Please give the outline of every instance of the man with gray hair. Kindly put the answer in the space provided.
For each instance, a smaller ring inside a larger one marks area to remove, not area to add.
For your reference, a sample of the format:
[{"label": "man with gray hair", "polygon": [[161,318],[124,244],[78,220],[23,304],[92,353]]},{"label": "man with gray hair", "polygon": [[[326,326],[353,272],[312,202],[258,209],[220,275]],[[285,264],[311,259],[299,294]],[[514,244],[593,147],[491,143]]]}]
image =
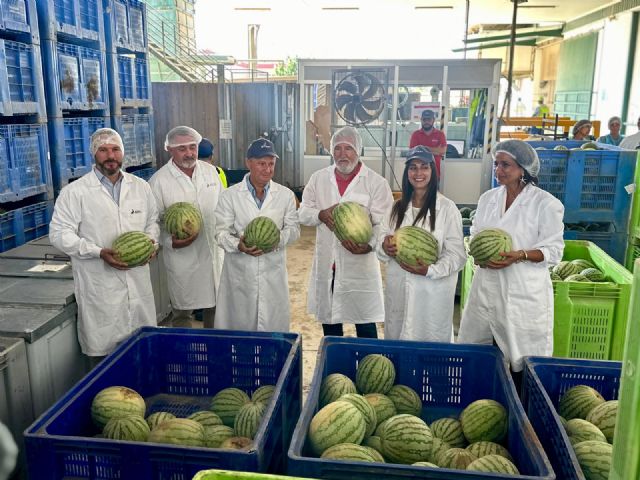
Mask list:
[{"label": "man with gray hair", "polygon": [[[354,323],[359,337],[377,338],[376,322],[384,322],[385,314],[380,266],[374,250],[380,233],[382,220],[389,212],[394,201],[387,181],[362,163],[359,156],[362,148],[362,140],[357,130],[347,125],[334,133],[330,143],[334,164],[313,173],[305,187],[299,212],[300,224],[316,227],[316,244],[308,291],[307,308],[322,323],[324,335],[343,336],[342,323]],[[333,234],[334,226],[332,212],[339,202],[357,202],[369,212],[373,226],[373,236],[368,244],[356,244],[350,241],[341,241]]]},{"label": "man with gray hair", "polygon": [[122,139],[116,131],[109,128],[101,128],[92,135],[90,146],[95,162],[93,170],[62,189],[56,202],[48,234],[53,245],[71,257],[76,301],[78,305],[78,336],[83,353],[89,357],[92,367],[139,327],[156,325],[156,313],[149,268],[147,264],[132,268],[118,259],[111,247],[116,238],[125,232],[138,231],[146,233],[155,244],[158,239],[158,212],[153,194],[147,182],[122,170],[124,151]]},{"label": "man with gray hair", "polygon": [[193,204],[201,212],[203,223],[201,231],[185,239],[178,239],[162,228],[160,242],[163,248],[162,259],[167,273],[168,287],[173,313],[171,324],[175,327],[190,327],[193,310],[202,309],[205,328],[213,328],[216,302],[216,297],[221,269],[221,257],[218,253],[215,235],[216,223],[215,211],[222,189],[222,185],[216,170],[212,164],[198,159],[198,146],[202,139],[201,135],[189,126],[177,126],[168,132],[165,141],[165,149],[171,156],[170,160],[151,177],[149,183],[155,196],[160,216],[172,205],[179,202],[187,202]]}]

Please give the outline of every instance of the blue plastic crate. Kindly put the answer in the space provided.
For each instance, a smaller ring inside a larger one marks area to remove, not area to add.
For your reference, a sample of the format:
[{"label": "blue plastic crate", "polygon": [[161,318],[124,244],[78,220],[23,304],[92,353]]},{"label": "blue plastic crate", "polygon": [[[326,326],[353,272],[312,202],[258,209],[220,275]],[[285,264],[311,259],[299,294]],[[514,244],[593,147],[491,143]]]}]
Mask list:
[{"label": "blue plastic crate", "polygon": [[[146,8],[145,3],[137,0],[105,0],[105,24],[107,28],[105,37],[108,51],[114,53],[119,51],[138,52],[147,52],[147,35]],[[106,8],[107,3],[110,8]]]},{"label": "blue plastic crate", "polygon": [[599,391],[606,400],[617,399],[620,384],[621,362],[533,357],[527,357],[525,361],[522,400],[525,410],[549,457],[558,479],[567,480],[585,480],[585,479],[567,435],[561,424],[556,409],[563,393],[574,386],[582,384],[588,385]]},{"label": "blue plastic crate", "polygon": [[68,38],[75,42],[79,41],[86,45],[104,45],[105,38],[104,30],[102,0],[37,0],[43,39],[53,41]]},{"label": "blue plastic crate", "polygon": [[3,252],[24,244],[24,241],[22,225],[22,213],[21,208],[17,210],[9,211],[4,213],[0,213],[0,252]]},{"label": "blue plastic crate", "polygon": [[134,175],[147,181],[151,178],[156,171],[156,169],[152,167],[148,167],[150,168],[144,168],[131,172]]},{"label": "blue plastic crate", "polygon": [[113,127],[121,136],[123,140],[124,150],[124,154],[123,167],[130,167],[140,165],[142,164],[138,157],[138,150],[136,144],[135,117],[135,113],[129,113],[125,115],[113,116]]},{"label": "blue plastic crate", "polygon": [[607,232],[585,231],[579,231],[565,230],[563,236],[564,240],[584,240],[592,242],[598,246],[618,262],[624,265],[627,245],[629,235],[625,232],[619,232],[611,231]]},{"label": "blue plastic crate", "polygon": [[[29,478],[65,479],[159,479],[190,480],[200,469],[215,468],[255,472],[281,472],[284,468],[287,449],[301,406],[301,340],[298,334],[229,331],[208,329],[174,329],[146,327],[137,331],[24,432]],[[276,389],[254,440],[254,448],[248,451],[237,451],[101,439],[92,437],[98,433],[90,418],[90,407],[93,397],[101,390],[112,385],[125,385],[139,392],[147,400],[147,415],[162,409],[184,417],[208,405],[213,395],[224,388],[237,387],[250,394],[261,385],[276,385]]]},{"label": "blue plastic crate", "polygon": [[135,99],[135,82],[134,63],[134,59],[132,56],[124,55],[117,55],[117,64],[118,78],[119,94],[118,98],[123,102]]},{"label": "blue plastic crate", "polygon": [[[501,352],[493,346],[468,345],[333,337],[324,337],[320,345],[313,379],[307,399],[293,435],[288,455],[287,473],[291,475],[336,480],[349,480],[368,478],[395,480],[412,478],[427,479],[486,479],[501,478],[556,479],[541,445],[525,415]],[[309,454],[306,438],[311,419],[317,413],[320,388],[323,378],[332,373],[343,373],[354,380],[358,364],[365,356],[373,353],[384,354],[394,363],[396,371],[396,383],[410,386],[421,396],[423,407],[422,418],[429,423],[435,419],[459,413],[471,402],[484,398],[494,399],[503,404],[509,413],[507,446],[522,475],[517,477],[446,469],[435,469],[403,465],[342,461],[314,458]]]},{"label": "blue plastic crate", "polygon": [[128,0],[129,37],[130,44],[129,45],[132,50],[142,52],[146,52],[147,48],[146,8],[143,2],[136,0]]},{"label": "blue plastic crate", "polygon": [[0,0],[0,29],[4,35],[23,40],[28,43],[39,43],[39,38],[38,19],[35,0]]},{"label": "blue plastic crate", "polygon": [[155,161],[154,148],[154,133],[153,118],[151,114],[135,114],[134,117],[135,130],[136,146],[136,151],[139,164],[141,165]]},{"label": "blue plastic crate", "polygon": [[49,226],[53,211],[53,201],[46,201],[23,207],[22,209],[23,223],[24,241],[25,243],[48,234]]},{"label": "blue plastic crate", "polygon": [[102,0],[79,0],[80,20],[80,36],[85,39],[95,40],[104,43]]},{"label": "blue plastic crate", "polygon": [[44,88],[42,80],[41,57],[39,46],[7,40],[0,39],[0,116],[6,116],[32,114],[38,115],[38,121],[46,121],[46,114]]},{"label": "blue plastic crate", "polygon": [[135,99],[148,100],[150,97],[150,85],[148,64],[146,58],[134,58],[135,82]]}]

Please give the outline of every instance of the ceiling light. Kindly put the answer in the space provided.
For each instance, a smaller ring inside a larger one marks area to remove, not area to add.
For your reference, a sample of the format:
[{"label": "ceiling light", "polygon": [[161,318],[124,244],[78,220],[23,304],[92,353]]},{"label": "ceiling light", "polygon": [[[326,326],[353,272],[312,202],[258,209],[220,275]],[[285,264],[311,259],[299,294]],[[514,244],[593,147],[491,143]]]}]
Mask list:
[{"label": "ceiling light", "polygon": [[451,9],[455,8],[452,6],[442,5],[440,6],[415,6],[414,9],[419,10],[428,10],[447,9]]},{"label": "ceiling light", "polygon": [[237,11],[271,11],[271,8],[267,7],[237,7],[233,9]]},{"label": "ceiling light", "polygon": [[359,7],[322,7],[322,10],[331,11],[350,11],[359,10]]}]

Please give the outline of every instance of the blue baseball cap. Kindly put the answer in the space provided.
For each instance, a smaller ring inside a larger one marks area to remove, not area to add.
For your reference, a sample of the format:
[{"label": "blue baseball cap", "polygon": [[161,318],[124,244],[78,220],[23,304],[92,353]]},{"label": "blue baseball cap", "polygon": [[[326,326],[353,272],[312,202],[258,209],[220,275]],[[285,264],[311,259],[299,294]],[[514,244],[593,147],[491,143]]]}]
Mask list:
[{"label": "blue baseball cap", "polygon": [[198,146],[198,158],[208,158],[212,156],[214,151],[214,146],[212,142],[207,138],[203,138]]},{"label": "blue baseball cap", "polygon": [[436,116],[434,111],[432,110],[426,109],[422,111],[421,116],[423,118],[427,118],[427,117],[435,119]]},{"label": "blue baseball cap", "polygon": [[267,139],[263,138],[260,138],[253,141],[249,147],[247,151],[247,158],[261,158],[266,156],[270,156],[274,157],[279,158],[275,151],[273,143]]},{"label": "blue baseball cap", "polygon": [[415,147],[407,152],[407,159],[405,163],[408,164],[411,160],[416,159],[420,160],[424,163],[431,163],[435,164],[435,159],[432,153],[428,149],[420,145]]}]

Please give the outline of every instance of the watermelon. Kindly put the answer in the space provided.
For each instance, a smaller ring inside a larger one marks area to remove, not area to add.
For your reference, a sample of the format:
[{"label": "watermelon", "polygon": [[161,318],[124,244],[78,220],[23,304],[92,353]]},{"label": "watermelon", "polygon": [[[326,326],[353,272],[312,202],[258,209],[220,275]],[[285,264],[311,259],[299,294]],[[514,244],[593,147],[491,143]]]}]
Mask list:
[{"label": "watermelon", "polygon": [[605,401],[601,394],[590,386],[584,385],[577,385],[566,391],[562,396],[559,402],[558,413],[568,421],[574,418],[579,418],[586,419],[588,413],[596,406]]},{"label": "watermelon", "polygon": [[553,273],[557,274],[560,278],[564,279],[574,274],[578,274],[582,269],[579,265],[574,264],[569,261],[562,261],[556,265],[553,269]]},{"label": "watermelon", "polygon": [[351,393],[358,393],[355,385],[351,379],[345,375],[338,373],[334,373],[325,377],[322,382],[320,390],[319,405],[322,407],[338,399],[343,395]]},{"label": "watermelon", "polygon": [[501,260],[502,258],[499,254],[502,252],[509,252],[512,248],[512,243],[511,236],[506,232],[496,228],[484,230],[475,235],[471,240],[469,246],[469,254],[474,257],[475,264],[483,265],[490,261]]},{"label": "watermelon", "polygon": [[397,411],[395,406],[391,399],[385,395],[377,393],[365,394],[365,399],[371,404],[375,411],[378,425],[374,434],[378,435],[378,429],[384,421],[397,414]]},{"label": "watermelon", "polygon": [[376,462],[381,463],[386,463],[385,459],[379,451],[371,447],[364,445],[363,444],[363,448],[367,449],[369,452],[374,458]]},{"label": "watermelon", "polygon": [[270,402],[272,397],[276,390],[276,386],[272,385],[263,385],[255,390],[251,396],[251,401],[256,402],[263,402],[267,406]]},{"label": "watermelon", "polygon": [[597,144],[593,142],[586,142],[580,146],[580,149],[585,150],[597,150],[598,148]]},{"label": "watermelon", "polygon": [[146,421],[150,429],[153,430],[156,426],[165,421],[176,418],[175,415],[168,412],[155,412],[147,417]]},{"label": "watermelon", "polygon": [[607,439],[603,432],[596,426],[589,421],[578,418],[575,418],[568,421],[565,428],[567,434],[572,445],[589,440],[595,440],[605,442],[607,442]]},{"label": "watermelon", "polygon": [[366,423],[364,418],[357,407],[348,402],[339,400],[325,406],[316,413],[312,419],[309,428],[308,437],[312,451],[319,456],[329,447],[342,443],[354,443],[358,444],[363,440],[366,430]]},{"label": "watermelon", "polygon": [[102,429],[111,418],[116,417],[120,417],[133,414],[144,418],[146,407],[144,399],[138,393],[131,389],[123,386],[113,386],[101,390],[93,399],[91,407],[91,417],[96,426]]},{"label": "watermelon", "polygon": [[146,233],[137,231],[131,231],[120,235],[111,245],[117,259],[125,263],[131,268],[146,264],[155,250],[154,242],[148,237]]},{"label": "watermelon", "polygon": [[451,446],[441,439],[434,436],[433,438],[431,451],[429,455],[429,462],[437,464],[438,462],[438,458],[445,452],[451,448]]},{"label": "watermelon", "polygon": [[187,446],[203,447],[205,444],[204,438],[205,432],[204,427],[196,421],[182,418],[177,418],[162,422],[149,434],[148,441],[154,443],[171,444]]},{"label": "watermelon", "polygon": [[234,421],[234,432],[236,436],[253,439],[258,429],[265,411],[266,409],[265,404],[261,402],[248,402],[239,409]]},{"label": "watermelon", "polygon": [[554,147],[553,150],[560,151],[567,151],[569,150],[566,146],[562,145],[558,145]]},{"label": "watermelon", "polygon": [[[378,423],[373,435],[376,436],[381,437],[388,422],[391,417],[397,414],[398,413],[393,410],[395,413],[383,421]],[[379,395],[377,394],[371,394],[374,395]]]},{"label": "watermelon", "polygon": [[253,447],[253,442],[251,439],[244,437],[231,437],[226,439],[221,443],[219,448],[224,449],[230,449],[244,451],[248,451]]},{"label": "watermelon", "polygon": [[466,446],[467,442],[464,435],[460,421],[452,418],[442,418],[433,422],[430,426],[433,435],[445,441],[452,447],[458,447],[462,448]]},{"label": "watermelon", "polygon": [[143,417],[136,415],[128,415],[123,417],[113,417],[108,421],[103,430],[104,438],[115,440],[121,440],[145,442],[149,436],[150,430],[149,426]]},{"label": "watermelon", "polygon": [[467,466],[477,459],[475,455],[469,451],[461,448],[451,448],[441,454],[438,459],[438,466],[442,468],[447,468],[463,470],[467,468]]},{"label": "watermelon", "polygon": [[210,409],[219,416],[225,426],[226,425],[232,427],[234,426],[235,417],[242,406],[250,401],[249,396],[243,391],[237,388],[230,387],[222,390],[214,396],[211,402]]},{"label": "watermelon", "polygon": [[339,460],[344,460],[368,462],[379,462],[378,456],[377,456],[372,453],[372,449],[353,443],[339,443],[328,448],[321,454],[321,458],[325,458]]},{"label": "watermelon", "polygon": [[610,472],[613,446],[605,442],[593,441],[586,441],[574,445],[574,451],[586,480],[608,480]]},{"label": "watermelon", "polygon": [[554,272],[551,272],[550,275],[551,280],[554,281],[562,281],[562,278]]},{"label": "watermelon", "polygon": [[373,434],[376,428],[377,424],[376,412],[368,401],[362,395],[356,394],[345,394],[338,399],[342,401],[347,401],[357,407],[365,420],[366,424],[365,438]]},{"label": "watermelon", "polygon": [[202,227],[203,221],[201,213],[196,206],[188,202],[178,202],[171,205],[164,213],[164,226],[166,231],[177,239],[185,239],[199,233]]},{"label": "watermelon", "polygon": [[499,402],[489,399],[482,399],[473,402],[466,407],[462,412],[460,416],[460,420],[464,434],[469,443],[485,440],[499,443],[505,436],[507,432],[508,418],[506,410]]},{"label": "watermelon", "polygon": [[596,426],[605,436],[609,443],[613,444],[613,440],[618,408],[618,400],[610,400],[596,406],[586,415],[586,420]]},{"label": "watermelon", "polygon": [[411,464],[420,461],[428,461],[431,452],[433,436],[429,428],[424,421],[417,417],[406,414],[400,414],[392,417],[387,424],[381,437],[381,443],[382,453],[385,458],[394,463]]},{"label": "watermelon", "polygon": [[595,268],[586,268],[580,272],[580,275],[586,277],[589,281],[594,282],[602,282],[606,281],[606,277],[603,272]]},{"label": "watermelon", "polygon": [[381,453],[382,451],[381,442],[381,438],[378,436],[372,435],[367,437],[362,441],[362,445],[372,448]]},{"label": "watermelon", "polygon": [[464,218],[463,217],[462,222],[463,227],[467,226],[470,227],[473,223],[472,219],[468,218]]},{"label": "watermelon", "polygon": [[264,252],[268,252],[274,249],[279,244],[280,238],[280,231],[275,223],[271,218],[263,216],[258,216],[249,222],[245,228],[244,233],[244,242],[247,247],[256,247]]},{"label": "watermelon", "polygon": [[396,373],[393,363],[385,356],[378,354],[370,354],[365,357],[359,363],[356,374],[356,387],[360,393],[366,394],[375,393],[386,394],[394,384]]},{"label": "watermelon", "polygon": [[465,448],[472,453],[478,458],[483,457],[487,455],[500,455],[513,462],[513,458],[510,453],[506,448],[501,445],[494,442],[486,441],[481,441],[475,442]]},{"label": "watermelon", "polygon": [[213,412],[209,411],[197,411],[186,418],[196,421],[205,427],[207,426],[222,425],[223,423],[219,416]]},{"label": "watermelon", "polygon": [[520,473],[516,466],[509,460],[503,456],[495,454],[490,454],[477,459],[472,462],[467,466],[466,470],[471,471],[475,471],[489,473],[495,473],[511,475],[519,475]]},{"label": "watermelon", "polygon": [[219,448],[220,446],[225,440],[234,436],[234,429],[225,425],[217,425],[213,426],[204,426],[204,436],[205,446],[211,448]]},{"label": "watermelon", "polygon": [[396,231],[394,235],[395,244],[397,251],[395,259],[400,263],[415,267],[419,266],[418,259],[427,265],[432,265],[438,260],[438,241],[433,235],[420,227],[412,226],[403,226]]},{"label": "watermelon", "polygon": [[405,413],[420,417],[422,410],[422,402],[420,396],[411,388],[405,385],[395,384],[389,391],[387,395],[395,405],[397,413],[400,414]]},{"label": "watermelon", "polygon": [[373,234],[373,229],[369,214],[363,206],[355,202],[341,202],[332,210],[332,216],[334,223],[334,233],[340,241],[350,240],[358,244],[365,244],[369,242]]},{"label": "watermelon", "polygon": [[411,465],[413,466],[424,467],[435,468],[439,468],[436,464],[429,462],[416,462]]},{"label": "watermelon", "polygon": [[566,282],[590,282],[590,281],[587,277],[580,274],[573,274],[568,276],[563,280]]},{"label": "watermelon", "polygon": [[579,267],[579,271],[581,271],[588,268],[595,268],[594,264],[588,260],[584,259],[575,259],[570,261],[571,264],[576,266]]},{"label": "watermelon", "polygon": [[462,218],[465,219],[471,218],[470,217],[470,215],[472,211],[472,209],[468,207],[461,207],[459,210],[460,213]]}]

